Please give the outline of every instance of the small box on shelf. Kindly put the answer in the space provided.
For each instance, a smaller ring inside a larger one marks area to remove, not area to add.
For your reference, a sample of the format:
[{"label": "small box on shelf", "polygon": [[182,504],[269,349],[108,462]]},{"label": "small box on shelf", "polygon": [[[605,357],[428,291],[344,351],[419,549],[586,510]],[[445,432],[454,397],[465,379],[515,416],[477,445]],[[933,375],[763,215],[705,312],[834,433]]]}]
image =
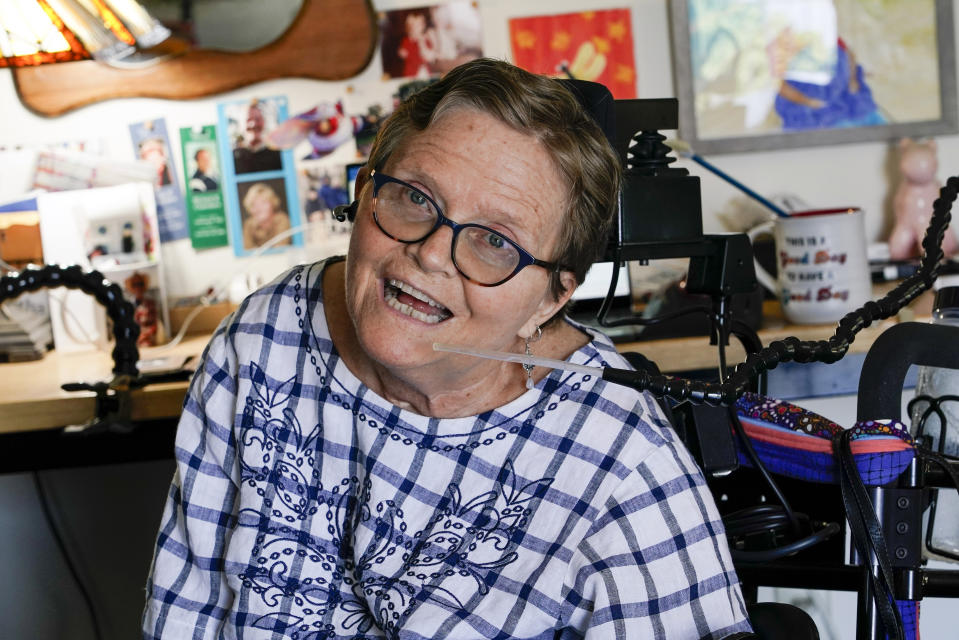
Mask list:
[{"label": "small box on shelf", "polygon": [[[190,322],[186,335],[205,333],[212,333],[223,319],[237,308],[237,305],[228,301],[208,305],[201,309]],[[173,306],[170,310],[171,335],[177,335],[187,318],[201,304],[187,305]]]}]

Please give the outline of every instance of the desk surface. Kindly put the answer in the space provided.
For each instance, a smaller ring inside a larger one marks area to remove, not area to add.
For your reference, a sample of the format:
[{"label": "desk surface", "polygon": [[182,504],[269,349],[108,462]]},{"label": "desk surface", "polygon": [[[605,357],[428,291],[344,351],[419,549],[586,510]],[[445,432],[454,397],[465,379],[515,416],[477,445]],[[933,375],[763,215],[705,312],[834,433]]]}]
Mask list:
[{"label": "desk surface", "polygon": [[[90,392],[64,392],[59,385],[68,382],[97,382],[111,379],[112,360],[107,352],[92,352],[61,354],[54,350],[38,361],[0,364],[0,434],[53,428],[86,423],[94,414],[94,394]],[[633,342],[619,345],[621,351],[638,351],[658,364],[665,373],[707,369],[718,366],[717,349],[709,345],[706,336]],[[132,416],[135,421],[179,417],[187,382],[154,384],[132,393]],[[763,325],[759,333],[763,345],[793,335],[803,340],[817,340],[829,337],[834,331],[834,325],[788,325],[782,317],[778,304],[774,302],[765,304]],[[880,322],[860,331],[850,349],[850,353],[865,353],[880,333],[899,320],[926,319],[931,308],[932,295],[927,293],[901,314],[899,319]],[[173,349],[154,348],[141,350],[141,359],[170,355],[199,355],[208,340],[209,335],[199,334],[185,339]],[[726,358],[731,365],[744,359],[744,353],[734,339]]]},{"label": "desk surface", "polygon": [[[0,433],[46,429],[87,423],[94,415],[95,397],[92,392],[65,392],[59,386],[68,382],[94,382],[111,380],[113,363],[110,354],[102,351],[61,354],[51,350],[41,360],[0,364]],[[132,416],[135,421],[175,417],[179,415],[187,385],[186,381],[154,384],[132,393]],[[141,349],[140,358],[147,358],[171,355],[184,355],[199,354],[210,337],[204,334],[186,338],[173,349],[151,348]]]}]

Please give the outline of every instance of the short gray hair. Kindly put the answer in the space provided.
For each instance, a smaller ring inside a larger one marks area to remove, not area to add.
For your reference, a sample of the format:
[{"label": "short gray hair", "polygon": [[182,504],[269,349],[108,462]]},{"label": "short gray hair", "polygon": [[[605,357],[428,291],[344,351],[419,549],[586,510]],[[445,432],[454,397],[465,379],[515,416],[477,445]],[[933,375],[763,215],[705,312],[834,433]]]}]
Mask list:
[{"label": "short gray hair", "polygon": [[[562,265],[573,273],[578,284],[584,280],[587,270],[605,250],[610,226],[616,213],[622,166],[598,124],[561,82],[545,76],[533,74],[503,61],[484,58],[468,62],[453,69],[440,80],[425,87],[405,100],[384,123],[370,151],[369,164],[370,169],[381,168],[408,135],[425,129],[444,114],[458,108],[471,108],[492,116],[519,132],[533,136],[544,145],[567,184],[567,209],[556,254],[550,258],[540,257]],[[550,280],[552,294],[556,300],[565,292],[558,273],[553,273]]]}]

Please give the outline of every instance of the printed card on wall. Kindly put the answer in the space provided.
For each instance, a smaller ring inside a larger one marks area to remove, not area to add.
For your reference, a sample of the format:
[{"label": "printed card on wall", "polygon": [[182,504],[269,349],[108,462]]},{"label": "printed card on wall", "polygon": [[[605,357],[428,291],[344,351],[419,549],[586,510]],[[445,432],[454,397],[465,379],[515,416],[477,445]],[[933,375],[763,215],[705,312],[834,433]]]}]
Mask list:
[{"label": "printed card on wall", "polygon": [[[272,147],[267,143],[268,136],[286,120],[288,112],[286,97],[268,97],[218,105],[218,135],[223,169],[223,187],[231,226],[234,251],[237,256],[245,256],[259,249],[277,235],[301,224],[300,206],[298,202],[293,154],[290,149],[282,150]],[[302,246],[303,238],[300,232],[274,242],[268,250],[277,251],[290,246]]]},{"label": "printed card on wall", "polygon": [[630,9],[610,9],[557,15],[516,18],[509,20],[511,44],[514,64],[532,72],[598,82],[608,87],[616,100],[637,98],[633,42],[631,32]]},{"label": "printed card on wall", "polygon": [[191,243],[195,249],[211,248],[229,245],[229,240],[222,187],[221,164],[218,151],[215,124],[196,128],[185,127],[180,129],[180,133],[186,189],[186,195]]},{"label": "printed card on wall", "polygon": [[171,168],[172,156],[165,120],[159,119],[130,124],[130,131],[136,155],[140,159],[152,163],[155,170],[153,178],[161,242],[172,241],[187,237],[189,232],[187,220],[186,207],[175,173]]}]

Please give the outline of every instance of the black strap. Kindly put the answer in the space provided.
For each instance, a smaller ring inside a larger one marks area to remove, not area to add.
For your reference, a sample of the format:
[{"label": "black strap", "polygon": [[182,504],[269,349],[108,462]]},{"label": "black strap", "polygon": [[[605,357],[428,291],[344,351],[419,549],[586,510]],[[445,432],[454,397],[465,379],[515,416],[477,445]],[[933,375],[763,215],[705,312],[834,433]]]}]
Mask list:
[{"label": "black strap", "polygon": [[[844,430],[832,441],[839,464],[841,492],[853,542],[867,566],[865,570],[880,620],[889,640],[901,640],[903,636],[902,620],[898,609],[895,605],[894,582],[890,559],[881,524],[876,516],[875,510],[859,474],[851,448],[852,430]],[[878,565],[878,575],[868,566],[874,556]]]}]

